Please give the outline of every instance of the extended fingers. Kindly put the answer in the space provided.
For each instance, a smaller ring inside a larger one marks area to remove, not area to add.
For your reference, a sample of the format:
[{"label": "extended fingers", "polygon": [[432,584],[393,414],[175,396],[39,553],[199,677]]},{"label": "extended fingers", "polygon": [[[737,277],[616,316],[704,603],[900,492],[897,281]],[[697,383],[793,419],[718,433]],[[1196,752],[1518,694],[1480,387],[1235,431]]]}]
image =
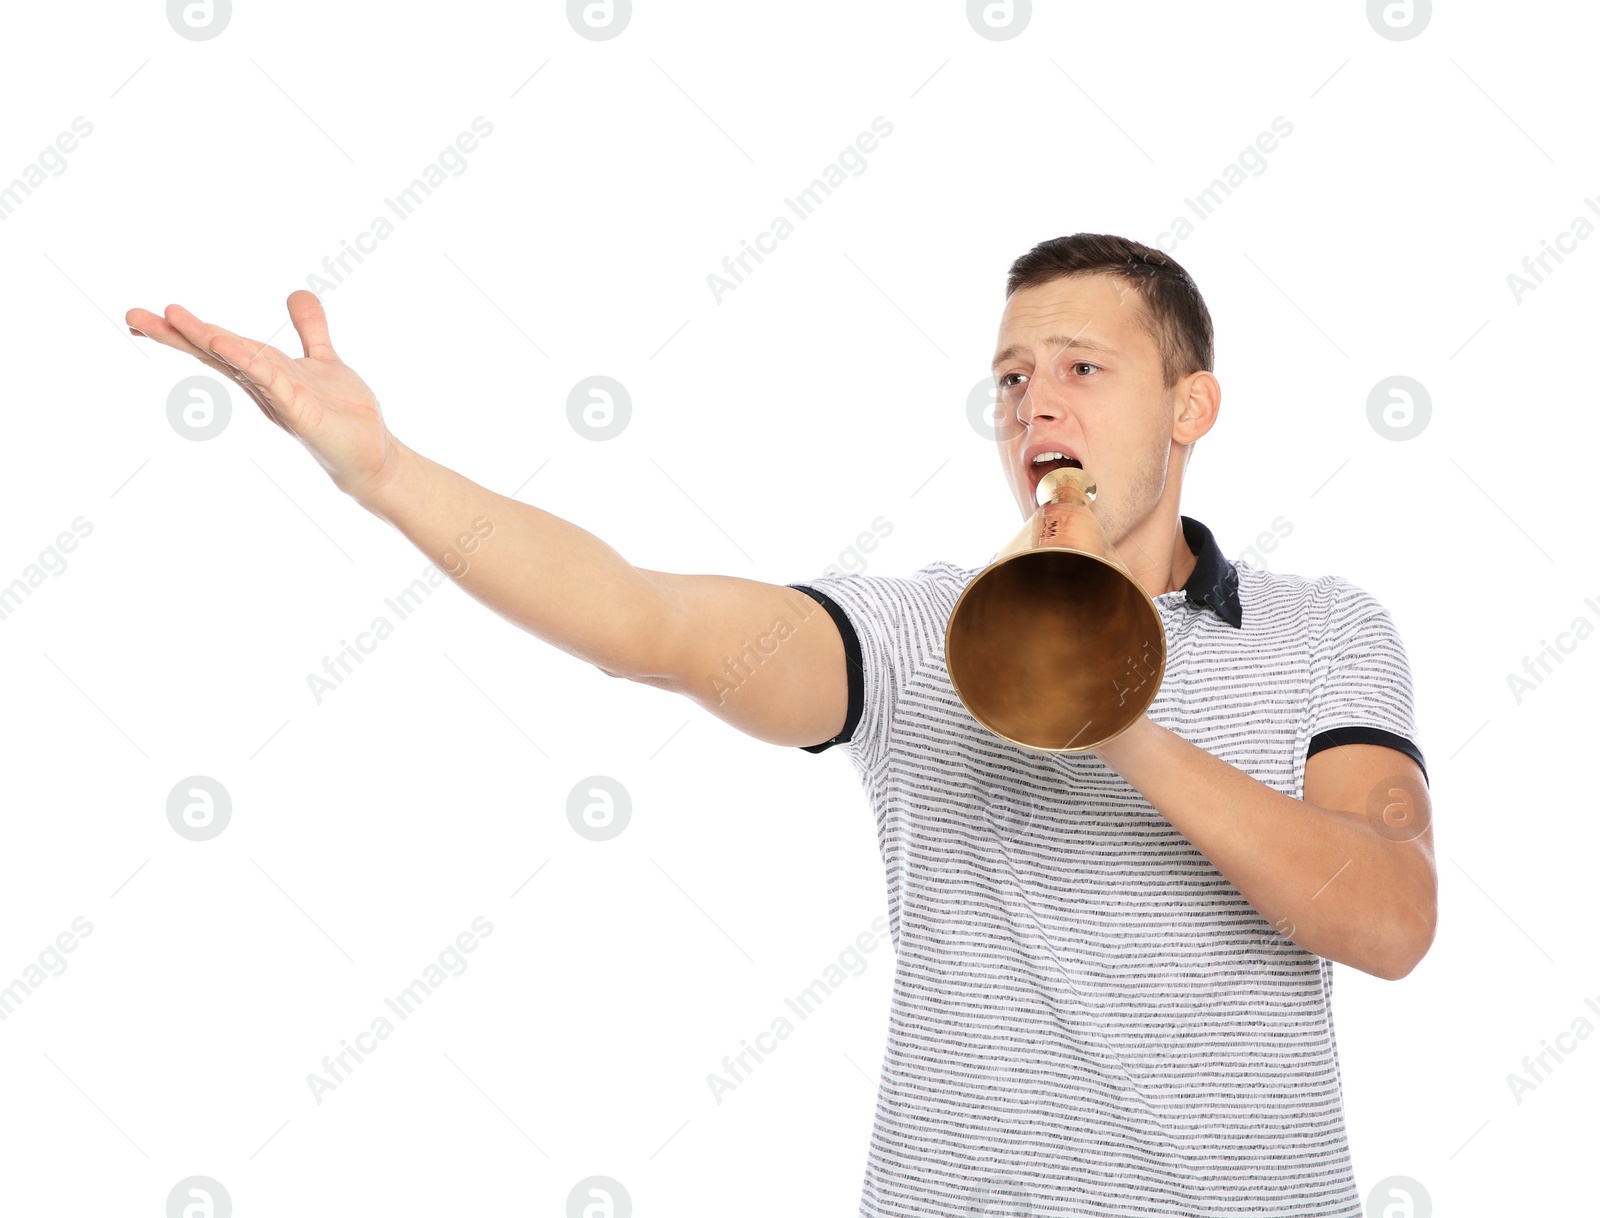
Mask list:
[{"label": "extended fingers", "polygon": [[221,327],[205,323],[179,306],[173,305],[167,310],[167,319],[195,345],[210,353],[228,369],[235,380],[250,393],[275,422],[293,431],[298,412],[297,378],[292,360],[274,347],[232,333]]},{"label": "extended fingers", "polygon": [[215,367],[218,362],[212,354],[198,347],[160,315],[141,308],[134,308],[127,311],[124,318],[130,328],[156,341],[209,363]]},{"label": "extended fingers", "polygon": [[[205,341],[201,331],[218,330],[224,349],[221,354],[208,346],[199,345],[161,315],[141,308],[129,309],[124,318],[130,329],[181,352],[191,355],[208,367],[236,383],[275,425],[294,434],[272,402],[271,388],[278,375],[266,361],[256,366],[254,378],[248,369],[251,353],[263,351],[260,345],[228,334],[215,327],[206,327],[187,311],[171,305],[169,312],[197,338]],[[237,347],[228,344],[225,339],[232,339]]]},{"label": "extended fingers", "polygon": [[173,305],[167,309],[167,320],[200,351],[209,353],[263,385],[268,384],[272,373],[285,371],[290,365],[289,358],[275,348],[235,334],[219,326],[204,322],[181,306]]}]

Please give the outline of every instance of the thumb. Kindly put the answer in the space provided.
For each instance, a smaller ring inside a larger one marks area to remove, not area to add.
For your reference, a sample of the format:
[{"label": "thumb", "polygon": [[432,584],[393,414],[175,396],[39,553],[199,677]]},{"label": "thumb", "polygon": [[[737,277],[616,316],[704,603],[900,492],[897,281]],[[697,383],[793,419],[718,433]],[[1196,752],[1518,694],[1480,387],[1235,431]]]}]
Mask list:
[{"label": "thumb", "polygon": [[301,340],[304,354],[307,358],[339,362],[339,358],[331,345],[325,311],[319,299],[310,290],[300,289],[290,294],[286,303],[292,323]]}]

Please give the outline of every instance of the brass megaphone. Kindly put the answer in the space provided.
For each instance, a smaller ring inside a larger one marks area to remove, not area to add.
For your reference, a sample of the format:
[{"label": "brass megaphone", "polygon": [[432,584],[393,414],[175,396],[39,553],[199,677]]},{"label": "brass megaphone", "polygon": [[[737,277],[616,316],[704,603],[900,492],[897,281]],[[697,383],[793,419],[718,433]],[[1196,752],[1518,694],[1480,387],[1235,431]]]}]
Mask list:
[{"label": "brass megaphone", "polygon": [[952,684],[974,718],[997,736],[1030,749],[1064,753],[1086,752],[1102,746],[1132,726],[1152,704],[1164,674],[1167,646],[1164,627],[1153,599],[1128,571],[1104,558],[1054,541],[1063,523],[1063,504],[1087,504],[1097,493],[1095,482],[1082,468],[1062,467],[1045,474],[1035,494],[1040,507],[998,556],[965,587],[953,608],[945,633],[945,657]]}]

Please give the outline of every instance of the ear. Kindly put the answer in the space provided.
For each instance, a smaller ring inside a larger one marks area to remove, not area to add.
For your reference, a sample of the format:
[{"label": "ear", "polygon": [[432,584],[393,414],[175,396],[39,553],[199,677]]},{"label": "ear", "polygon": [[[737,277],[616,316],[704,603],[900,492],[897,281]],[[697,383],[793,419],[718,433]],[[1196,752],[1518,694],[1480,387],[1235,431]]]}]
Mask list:
[{"label": "ear", "polygon": [[1220,384],[1210,372],[1200,371],[1180,379],[1173,392],[1173,420],[1172,439],[1175,444],[1189,445],[1210,431],[1217,419],[1220,406]]}]

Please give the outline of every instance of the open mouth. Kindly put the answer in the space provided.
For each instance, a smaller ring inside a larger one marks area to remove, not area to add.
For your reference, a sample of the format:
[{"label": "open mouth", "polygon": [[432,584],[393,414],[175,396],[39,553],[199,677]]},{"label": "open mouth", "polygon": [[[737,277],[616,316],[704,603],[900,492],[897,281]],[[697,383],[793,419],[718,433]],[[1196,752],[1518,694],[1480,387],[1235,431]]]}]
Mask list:
[{"label": "open mouth", "polygon": [[1029,469],[1030,486],[1036,490],[1043,477],[1053,469],[1068,467],[1082,469],[1082,464],[1078,459],[1059,452],[1040,453],[1030,464]]}]

